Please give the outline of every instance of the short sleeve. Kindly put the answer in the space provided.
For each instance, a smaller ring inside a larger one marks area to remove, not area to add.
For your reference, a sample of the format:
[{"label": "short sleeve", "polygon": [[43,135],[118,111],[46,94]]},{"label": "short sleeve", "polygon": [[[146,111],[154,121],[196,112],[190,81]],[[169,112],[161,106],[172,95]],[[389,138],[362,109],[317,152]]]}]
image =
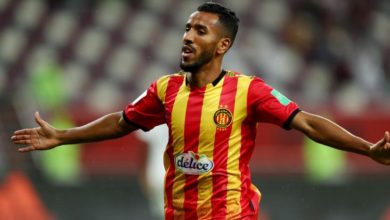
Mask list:
[{"label": "short sleeve", "polygon": [[132,103],[126,106],[123,112],[123,116],[125,121],[138,127],[145,131],[147,131],[158,125],[165,123],[165,114],[164,107],[162,103],[157,94],[157,84],[155,81],[147,90]]},{"label": "short sleeve", "polygon": [[253,80],[248,90],[248,101],[254,114],[257,121],[262,122],[271,123],[282,127],[286,129],[290,129],[290,124],[292,120],[295,116],[300,110],[298,105],[294,102],[290,100],[285,96],[275,89],[268,85],[261,79],[256,77]]}]

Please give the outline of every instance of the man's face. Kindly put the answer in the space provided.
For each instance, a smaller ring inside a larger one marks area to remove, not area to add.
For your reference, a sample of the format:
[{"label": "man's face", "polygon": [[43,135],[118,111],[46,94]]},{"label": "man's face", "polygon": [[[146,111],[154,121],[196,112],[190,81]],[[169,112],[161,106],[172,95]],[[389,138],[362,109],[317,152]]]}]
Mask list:
[{"label": "man's face", "polygon": [[184,35],[183,36],[183,44],[181,56],[181,60],[180,67],[185,71],[192,72],[197,70],[204,65],[210,62],[214,57],[216,53],[217,45],[222,36],[221,31],[221,26],[218,21],[219,20],[218,15],[212,13],[202,12],[197,11],[192,14],[187,22]]}]

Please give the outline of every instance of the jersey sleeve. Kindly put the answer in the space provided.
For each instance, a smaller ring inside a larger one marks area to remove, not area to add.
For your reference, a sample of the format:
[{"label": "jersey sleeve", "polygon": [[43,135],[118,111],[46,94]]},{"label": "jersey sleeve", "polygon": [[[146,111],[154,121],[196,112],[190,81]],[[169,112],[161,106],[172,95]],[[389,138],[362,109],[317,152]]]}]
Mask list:
[{"label": "jersey sleeve", "polygon": [[290,129],[290,124],[292,120],[295,116],[300,110],[298,105],[294,102],[290,100],[278,91],[265,83],[262,79],[256,77],[253,80],[249,88],[248,100],[254,113],[255,117],[258,122],[262,122],[271,123],[282,127],[286,129]]},{"label": "jersey sleeve", "polygon": [[147,131],[158,125],[165,123],[164,107],[161,101],[158,96],[157,91],[157,80],[141,95],[132,103],[127,105],[123,111],[123,117],[127,123],[129,123],[138,127],[145,131]]}]

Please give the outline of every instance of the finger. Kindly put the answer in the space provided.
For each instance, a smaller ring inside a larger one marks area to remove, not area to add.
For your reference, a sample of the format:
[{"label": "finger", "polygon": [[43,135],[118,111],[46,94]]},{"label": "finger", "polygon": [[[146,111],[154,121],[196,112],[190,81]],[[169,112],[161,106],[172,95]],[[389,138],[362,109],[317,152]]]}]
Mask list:
[{"label": "finger", "polygon": [[387,144],[388,143],[390,142],[390,136],[389,131],[387,131],[385,133],[384,140]]},{"label": "finger", "polygon": [[31,139],[31,135],[27,134],[28,135],[13,135],[11,138],[11,140],[15,141],[18,140],[24,140]]},{"label": "finger", "polygon": [[18,149],[18,152],[24,153],[32,151],[36,150],[35,149],[35,147],[31,146],[25,146],[27,147],[22,147]]},{"label": "finger", "polygon": [[32,144],[32,141],[30,140],[23,139],[21,140],[13,140],[14,145],[15,144],[17,144],[20,145],[18,144],[23,145]]},{"label": "finger", "polygon": [[35,112],[34,117],[36,122],[40,127],[44,127],[46,123],[40,116],[39,112]]},{"label": "finger", "polygon": [[[385,150],[390,151],[390,144],[388,141],[386,144],[385,142],[384,148]],[[390,152],[389,151],[389,153],[390,153]]]},{"label": "finger", "polygon": [[22,130],[18,130],[14,132],[14,136],[17,135],[31,134],[32,130],[33,129],[20,129]]},{"label": "finger", "polygon": [[389,138],[389,133],[390,132],[386,131],[383,138],[377,143],[383,146],[387,143],[389,143],[390,136]]}]

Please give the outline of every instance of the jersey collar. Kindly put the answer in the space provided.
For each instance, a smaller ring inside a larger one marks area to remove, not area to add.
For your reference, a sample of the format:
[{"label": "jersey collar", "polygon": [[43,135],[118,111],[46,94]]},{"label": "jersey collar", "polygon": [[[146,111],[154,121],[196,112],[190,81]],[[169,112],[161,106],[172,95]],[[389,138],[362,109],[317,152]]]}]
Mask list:
[{"label": "jersey collar", "polygon": [[[223,68],[221,72],[219,75],[212,83],[213,86],[216,86],[224,76],[225,76],[226,72]],[[186,73],[185,78],[185,82],[187,86],[189,85],[189,81]]]}]

